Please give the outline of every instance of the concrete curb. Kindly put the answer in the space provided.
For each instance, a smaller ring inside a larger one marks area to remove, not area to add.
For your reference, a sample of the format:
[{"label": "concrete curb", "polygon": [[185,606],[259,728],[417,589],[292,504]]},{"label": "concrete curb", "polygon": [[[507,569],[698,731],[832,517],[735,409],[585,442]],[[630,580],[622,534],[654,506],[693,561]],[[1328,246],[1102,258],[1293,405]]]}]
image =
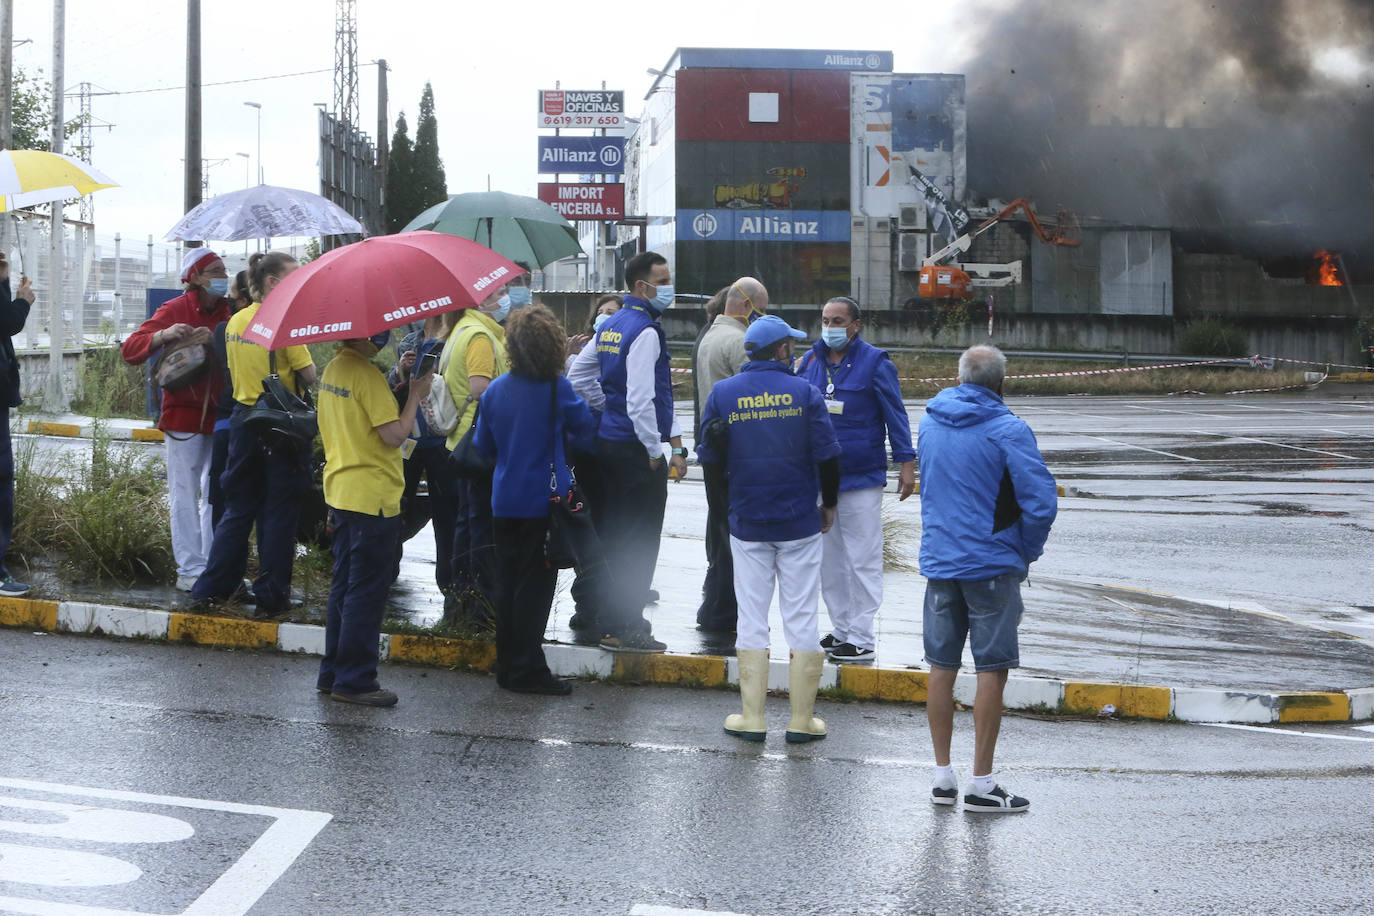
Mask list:
[{"label": "concrete curb", "polygon": [[[1374,686],[1337,692],[1253,692],[1208,688],[1118,684],[1010,676],[1003,696],[1006,709],[1076,715],[1097,715],[1110,704],[1115,716],[1144,719],[1255,724],[1341,722],[1374,719]],[[270,649],[308,655],[323,655],[324,627],[133,608],[83,602],[0,597],[0,626],[41,631],[155,640],[224,648]],[[593,677],[629,682],[701,687],[721,687],[738,684],[738,667],[735,658],[673,654],[637,655],[611,653],[598,648],[547,643],[544,650],[551,669],[560,676]],[[911,668],[826,665],[820,686],[840,698],[925,703],[929,672]],[[381,660],[489,672],[495,661],[495,646],[488,642],[406,634],[382,634],[379,648]],[[973,704],[977,678],[972,673],[956,677],[955,699],[968,706]],[[772,661],[769,676],[769,689],[786,690],[788,683],[787,662]]]}]

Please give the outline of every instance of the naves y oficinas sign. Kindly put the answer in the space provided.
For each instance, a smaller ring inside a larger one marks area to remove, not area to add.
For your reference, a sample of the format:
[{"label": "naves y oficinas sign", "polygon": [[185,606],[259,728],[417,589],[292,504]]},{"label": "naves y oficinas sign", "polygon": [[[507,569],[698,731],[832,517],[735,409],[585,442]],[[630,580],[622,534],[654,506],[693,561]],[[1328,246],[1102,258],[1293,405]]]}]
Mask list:
[{"label": "naves y oficinas sign", "polygon": [[624,92],[603,90],[590,91],[540,90],[539,96],[538,128],[620,128],[624,126]]}]

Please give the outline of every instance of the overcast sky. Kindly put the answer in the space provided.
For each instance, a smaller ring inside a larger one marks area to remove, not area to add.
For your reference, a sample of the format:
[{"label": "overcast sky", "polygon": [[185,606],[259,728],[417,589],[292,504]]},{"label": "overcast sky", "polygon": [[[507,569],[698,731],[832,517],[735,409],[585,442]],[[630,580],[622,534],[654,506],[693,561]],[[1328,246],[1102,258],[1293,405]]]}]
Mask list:
[{"label": "overcast sky", "polygon": [[[536,93],[561,81],[563,89],[625,89],[629,115],[636,116],[652,78],[645,70],[662,67],[678,46],[814,48],[892,50],[898,72],[956,72],[970,50],[961,45],[958,22],[974,8],[963,4],[959,17],[931,4],[868,5],[840,10],[832,0],[794,0],[784,6],[728,0],[695,0],[691,3],[587,4],[525,0],[503,3],[424,0],[358,0],[358,47],[362,129],[375,134],[377,67],[365,63],[384,57],[389,63],[390,124],[404,108],[413,138],[419,99],[425,81],[433,83],[440,144],[450,194],[491,188],[529,195],[535,193]],[[65,81],[70,94],[85,80],[98,92],[120,92],[92,99],[94,124],[93,141],[93,162],[122,186],[95,195],[97,233],[161,238],[183,213],[184,91],[134,92],[185,85],[186,3],[175,0],[67,0]],[[210,195],[244,187],[246,161],[235,153],[256,154],[257,113],[243,102],[262,103],[262,164],[267,183],[319,191],[314,102],[333,102],[334,3],[330,0],[279,2],[205,0],[202,5],[203,154],[211,162]],[[32,41],[15,48],[15,64],[29,73],[52,70],[52,4],[49,0],[15,2],[14,39]],[[316,74],[221,86],[210,83],[315,70]],[[77,113],[77,99],[67,98],[67,117]],[[616,10],[619,15],[597,16],[596,9]]]}]

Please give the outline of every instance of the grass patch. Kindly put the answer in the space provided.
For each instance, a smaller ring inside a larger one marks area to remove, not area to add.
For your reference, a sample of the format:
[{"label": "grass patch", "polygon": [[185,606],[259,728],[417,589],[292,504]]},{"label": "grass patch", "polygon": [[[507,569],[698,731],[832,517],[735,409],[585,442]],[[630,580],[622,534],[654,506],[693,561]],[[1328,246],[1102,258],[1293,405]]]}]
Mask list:
[{"label": "grass patch", "polygon": [[1232,357],[1246,355],[1246,339],[1243,333],[1234,326],[1216,319],[1201,319],[1188,322],[1179,327],[1176,332],[1176,349],[1181,353],[1200,356]]},{"label": "grass patch", "polygon": [[836,701],[845,702],[857,702],[859,698],[854,692],[845,688],[836,686],[832,687],[822,687],[818,689],[817,696]]},{"label": "grass patch", "polygon": [[[1029,379],[1008,378],[1003,389],[1007,396],[1099,395],[1104,396],[1142,395],[1167,395],[1184,392],[1220,395],[1233,390],[1279,387],[1304,384],[1303,369],[1279,370],[1205,366],[1194,368],[1160,369],[1095,375]],[[957,355],[938,353],[893,353],[892,358],[898,370],[904,397],[929,398],[943,388],[957,386]],[[1120,361],[1021,360],[1010,358],[1008,375],[1022,375],[1123,368]]]},{"label": "grass patch", "polygon": [[883,571],[912,572],[918,570],[911,558],[916,554],[911,545],[918,540],[917,526],[905,519],[884,512],[882,517],[883,535]]},{"label": "grass patch", "polygon": [[147,394],[146,367],[130,365],[124,361],[117,346],[90,348],[83,353],[81,368],[81,398],[73,403],[72,410],[77,413],[103,418],[112,416],[139,419],[147,418]]},{"label": "grass patch", "polygon": [[402,618],[387,617],[382,620],[381,632],[399,635],[419,636],[463,640],[471,640],[494,643],[495,639],[494,624],[463,621],[453,622],[441,620],[430,626],[421,625]]}]

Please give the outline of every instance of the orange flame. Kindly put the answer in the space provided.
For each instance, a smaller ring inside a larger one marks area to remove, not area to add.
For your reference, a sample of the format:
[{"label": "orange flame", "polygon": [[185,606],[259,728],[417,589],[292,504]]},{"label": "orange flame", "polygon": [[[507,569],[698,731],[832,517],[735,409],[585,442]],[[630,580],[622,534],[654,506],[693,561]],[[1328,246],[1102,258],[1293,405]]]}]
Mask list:
[{"label": "orange flame", "polygon": [[1318,285],[1329,286],[1344,286],[1339,276],[1337,265],[1337,255],[1324,250],[1320,250],[1313,255],[1314,259],[1320,262],[1317,271],[1317,279]]}]

